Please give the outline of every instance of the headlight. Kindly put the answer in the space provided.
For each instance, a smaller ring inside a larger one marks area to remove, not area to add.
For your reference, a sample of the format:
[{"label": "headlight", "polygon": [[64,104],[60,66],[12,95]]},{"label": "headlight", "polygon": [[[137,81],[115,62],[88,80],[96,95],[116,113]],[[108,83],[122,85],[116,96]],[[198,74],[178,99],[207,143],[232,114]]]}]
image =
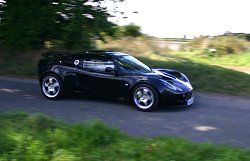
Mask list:
[{"label": "headlight", "polygon": [[168,88],[174,91],[180,91],[180,92],[183,90],[173,85],[167,81],[163,80],[161,80],[164,85]]},{"label": "headlight", "polygon": [[182,80],[186,82],[189,82],[189,79],[182,73],[180,73],[182,77]]}]

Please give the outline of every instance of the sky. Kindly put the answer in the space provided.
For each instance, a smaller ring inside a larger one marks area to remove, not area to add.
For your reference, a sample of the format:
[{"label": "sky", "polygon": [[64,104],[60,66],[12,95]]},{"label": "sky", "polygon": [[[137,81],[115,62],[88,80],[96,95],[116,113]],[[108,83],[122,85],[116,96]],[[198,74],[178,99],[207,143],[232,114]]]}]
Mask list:
[{"label": "sky", "polygon": [[[118,10],[126,13],[123,15],[119,15],[118,14],[116,18],[110,19],[120,25],[125,25],[131,23],[141,26],[142,31],[143,33],[157,37],[168,38],[183,38],[185,34],[187,38],[192,38],[196,36],[204,35],[208,35],[212,36],[216,35],[220,35],[228,31],[235,33],[250,33],[250,0],[124,0],[124,2],[116,4]],[[114,3],[107,3],[108,7],[112,9]],[[123,19],[124,15],[128,19]],[[134,13],[135,10],[139,13]],[[4,0],[0,0],[1,3]]]},{"label": "sky", "polygon": [[[126,13],[112,20],[120,25],[124,25],[128,24],[132,22],[137,25],[141,26],[143,33],[154,36],[164,38],[168,37],[175,38],[182,38],[185,34],[188,38],[192,38],[195,36],[204,35],[208,35],[212,36],[217,35],[221,35],[227,31],[237,33],[250,33],[250,0],[126,0],[116,6],[120,7],[117,9]],[[120,18],[123,16],[129,17],[126,19]],[[139,13],[132,13],[136,11]]]}]

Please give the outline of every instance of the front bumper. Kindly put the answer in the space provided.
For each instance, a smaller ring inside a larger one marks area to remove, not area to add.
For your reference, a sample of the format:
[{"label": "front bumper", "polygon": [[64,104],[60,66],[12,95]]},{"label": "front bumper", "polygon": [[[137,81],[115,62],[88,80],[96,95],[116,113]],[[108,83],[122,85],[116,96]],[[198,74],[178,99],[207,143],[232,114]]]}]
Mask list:
[{"label": "front bumper", "polygon": [[193,104],[194,100],[194,98],[193,91],[191,91],[179,94],[168,92],[170,91],[165,91],[165,92],[161,94],[161,100],[162,104],[173,105],[184,105],[189,106]]}]

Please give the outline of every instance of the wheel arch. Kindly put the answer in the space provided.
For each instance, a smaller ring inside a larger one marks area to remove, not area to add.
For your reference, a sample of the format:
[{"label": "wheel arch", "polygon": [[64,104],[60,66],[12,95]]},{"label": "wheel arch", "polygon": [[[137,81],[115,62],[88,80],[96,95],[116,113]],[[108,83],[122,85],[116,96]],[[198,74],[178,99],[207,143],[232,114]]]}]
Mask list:
[{"label": "wheel arch", "polygon": [[145,84],[153,88],[154,88],[154,89],[157,93],[159,97],[160,95],[160,94],[157,88],[153,85],[148,82],[139,82],[135,84],[130,88],[129,94],[128,98],[129,96],[129,102],[133,101],[131,100],[132,98],[132,93],[135,88],[140,85]]},{"label": "wheel arch", "polygon": [[53,74],[59,77],[62,82],[63,82],[63,80],[59,74],[55,72],[51,71],[47,71],[45,72],[41,75],[39,77],[39,82],[41,83],[42,82],[42,78],[46,75],[51,74]]}]

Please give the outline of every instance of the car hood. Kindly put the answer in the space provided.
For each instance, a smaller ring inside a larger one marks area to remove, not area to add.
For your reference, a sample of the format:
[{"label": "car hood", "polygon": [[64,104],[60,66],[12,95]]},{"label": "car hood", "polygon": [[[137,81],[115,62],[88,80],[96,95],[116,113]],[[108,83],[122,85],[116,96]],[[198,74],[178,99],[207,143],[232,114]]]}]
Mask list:
[{"label": "car hood", "polygon": [[148,77],[159,79],[166,81],[171,84],[177,87],[182,89],[184,91],[189,91],[193,89],[193,88],[188,79],[183,73],[174,70],[168,69],[152,69],[153,72],[151,73],[145,73],[144,75]]}]

